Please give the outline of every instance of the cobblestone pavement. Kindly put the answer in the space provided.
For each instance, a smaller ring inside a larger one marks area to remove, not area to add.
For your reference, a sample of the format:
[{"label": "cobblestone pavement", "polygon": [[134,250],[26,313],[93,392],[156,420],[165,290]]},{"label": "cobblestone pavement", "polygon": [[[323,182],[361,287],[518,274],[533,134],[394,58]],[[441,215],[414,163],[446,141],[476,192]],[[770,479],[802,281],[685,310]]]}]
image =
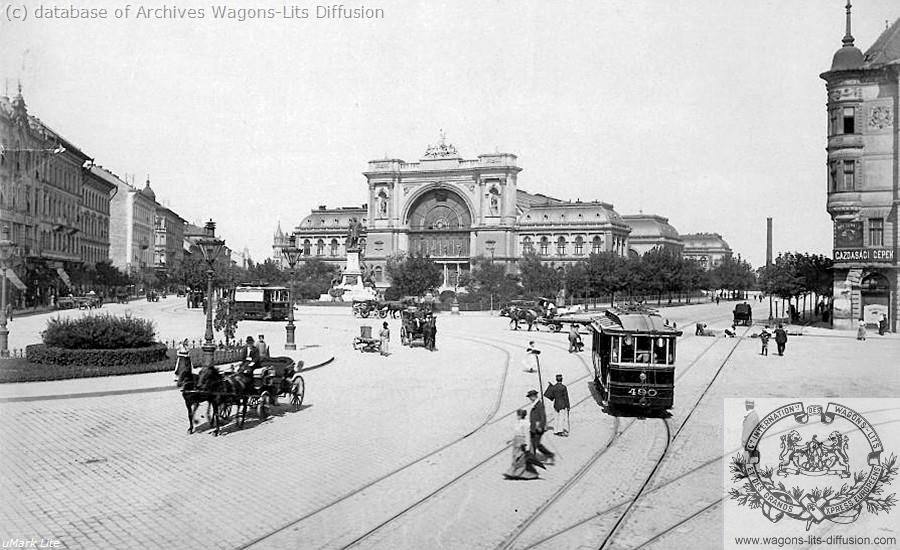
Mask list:
[{"label": "cobblestone pavement", "polygon": [[[0,495],[0,539],[58,538],[67,548],[342,548],[426,496],[428,500],[357,542],[359,548],[495,548],[614,435],[615,421],[601,411],[591,393],[590,356],[567,354],[565,334],[510,332],[504,319],[482,315],[440,316],[437,352],[400,347],[398,321],[389,321],[394,335],[391,357],[352,352],[350,342],[363,324],[376,325],[382,321],[353,319],[346,309],[305,308],[298,322],[301,348],[295,356],[335,355],[336,362],[306,374],[307,396],[302,411],[275,410],[275,416],[261,423],[251,413],[244,429],[226,428],[222,437],[186,433],[187,417],[181,397],[176,391],[0,404]],[[867,342],[824,336],[791,338],[786,357],[758,357],[755,341],[684,337],[679,348],[679,380],[672,422],[678,424],[734,343],[738,344],[725,369],[674,445],[644,504],[635,508],[614,548],[632,548],[722,496],[722,397],[754,395],[884,395],[897,386],[898,373],[884,369],[897,355],[899,340],[869,338]],[[628,498],[648,472],[647,460],[658,455],[665,439],[660,420],[621,419],[619,439],[572,489],[521,535],[513,547],[596,548],[616,514],[596,515]],[[558,464],[543,472],[540,482],[508,482],[500,476],[508,466],[512,411],[526,403],[525,391],[538,386],[535,374],[523,372],[523,350],[531,338],[542,348],[543,382],[562,372],[576,406],[572,412],[572,437],[544,436],[561,457]],[[722,511],[715,507],[652,543],[659,548],[720,548]],[[692,321],[705,320],[714,328],[729,325],[731,308],[726,304],[672,308],[662,313],[692,333]],[[141,305],[143,312],[161,311],[158,323],[176,336],[197,324],[197,316],[168,301],[157,310]],[[239,334],[265,333],[276,349],[283,344],[283,324],[241,323]],[[853,364],[854,377],[846,377],[846,364]]]}]

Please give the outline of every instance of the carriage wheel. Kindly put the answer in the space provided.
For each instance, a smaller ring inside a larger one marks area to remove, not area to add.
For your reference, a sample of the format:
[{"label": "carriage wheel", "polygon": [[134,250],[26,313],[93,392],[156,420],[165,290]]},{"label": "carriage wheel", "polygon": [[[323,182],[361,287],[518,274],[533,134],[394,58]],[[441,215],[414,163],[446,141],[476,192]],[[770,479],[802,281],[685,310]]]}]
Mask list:
[{"label": "carriage wheel", "polygon": [[367,310],[361,310],[360,312],[360,316],[363,318],[368,318],[370,314],[371,313]]},{"label": "carriage wheel", "polygon": [[385,310],[379,310],[378,313],[379,318],[381,318],[383,319],[387,317],[387,311]]},{"label": "carriage wheel", "polygon": [[305,395],[305,383],[302,376],[298,376],[292,385],[291,390],[291,406],[295,411],[300,409]]}]

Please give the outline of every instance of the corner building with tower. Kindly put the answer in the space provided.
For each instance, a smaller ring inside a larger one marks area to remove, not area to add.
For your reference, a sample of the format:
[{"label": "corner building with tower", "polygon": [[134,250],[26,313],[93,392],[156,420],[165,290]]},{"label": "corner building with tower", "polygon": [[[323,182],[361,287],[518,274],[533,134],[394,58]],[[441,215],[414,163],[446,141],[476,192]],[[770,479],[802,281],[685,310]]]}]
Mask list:
[{"label": "corner building with tower", "polygon": [[890,331],[897,331],[900,275],[897,262],[898,226],[897,210],[900,203],[900,129],[897,119],[900,83],[900,18],[887,28],[865,53],[855,47],[851,29],[851,8],[849,0],[846,7],[846,31],[841,48],[834,54],[831,69],[820,76],[826,82],[827,100],[827,209],[833,221],[834,257],[834,328],[853,329],[861,318],[868,326],[875,326],[886,315]]}]

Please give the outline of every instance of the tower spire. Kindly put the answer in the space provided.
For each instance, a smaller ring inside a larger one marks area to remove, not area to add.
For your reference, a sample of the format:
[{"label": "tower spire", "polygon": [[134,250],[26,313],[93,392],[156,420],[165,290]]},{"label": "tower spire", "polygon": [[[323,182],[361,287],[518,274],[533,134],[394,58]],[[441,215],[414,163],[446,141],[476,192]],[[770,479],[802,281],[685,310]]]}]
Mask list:
[{"label": "tower spire", "polygon": [[845,47],[854,45],[854,39],[851,32],[851,1],[847,0],[846,7],[846,33],[843,38],[842,42]]}]

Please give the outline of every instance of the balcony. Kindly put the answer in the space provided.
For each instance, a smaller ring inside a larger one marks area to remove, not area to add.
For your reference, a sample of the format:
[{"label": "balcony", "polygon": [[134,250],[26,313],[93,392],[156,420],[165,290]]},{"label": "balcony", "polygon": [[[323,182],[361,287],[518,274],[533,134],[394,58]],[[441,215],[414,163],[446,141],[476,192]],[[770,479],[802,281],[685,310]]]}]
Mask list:
[{"label": "balcony", "polygon": [[834,221],[849,221],[856,218],[862,205],[862,201],[860,193],[856,191],[837,191],[828,193],[826,208]]},{"label": "balcony", "polygon": [[863,148],[863,136],[859,134],[842,134],[828,137],[827,150],[830,152],[842,149],[859,149]]}]

